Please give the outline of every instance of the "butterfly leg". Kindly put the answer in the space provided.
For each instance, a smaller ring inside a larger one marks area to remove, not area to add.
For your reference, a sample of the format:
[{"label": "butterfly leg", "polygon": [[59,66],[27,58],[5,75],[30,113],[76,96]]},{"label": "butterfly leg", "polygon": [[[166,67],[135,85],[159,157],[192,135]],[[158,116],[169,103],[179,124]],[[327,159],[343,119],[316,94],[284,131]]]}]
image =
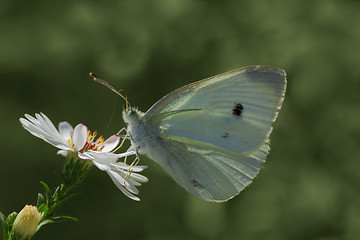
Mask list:
[{"label": "butterfly leg", "polygon": [[126,185],[126,180],[129,176],[130,178],[131,172],[132,174],[132,169],[131,169],[132,167],[137,165],[139,163],[140,159],[138,155],[137,155],[133,162],[131,164],[127,171],[127,172],[124,179],[124,185]]},{"label": "butterfly leg", "polygon": [[[131,137],[131,133],[125,128],[123,128],[119,130],[119,132],[115,135],[122,137],[123,139],[119,146],[112,152],[115,152],[122,147],[125,141],[125,140],[133,138]],[[130,176],[132,172],[132,167],[137,165],[139,163],[140,159],[139,157],[138,148],[135,148],[135,153],[136,157],[135,158],[130,165],[125,176],[124,181],[124,186],[126,186],[126,181],[129,176],[130,178]],[[127,158],[128,155],[125,155],[124,159],[124,163],[126,164]],[[126,131],[126,135],[120,135],[122,131]]]},{"label": "butterfly leg", "polygon": [[121,132],[122,132],[127,129],[125,127],[121,129],[117,132],[119,133],[116,133],[116,136],[119,136]]},{"label": "butterfly leg", "polygon": [[[117,136],[120,132],[121,134],[121,131],[125,130],[126,131],[126,135],[124,136],[122,141],[118,147],[114,150],[111,152],[115,152],[120,149],[123,145],[125,141],[126,140],[128,139],[129,131],[128,132],[126,128],[122,128],[118,133],[118,134],[116,134]],[[126,161],[126,158],[125,159]]]},{"label": "butterfly leg", "polygon": [[[125,127],[119,130],[115,135],[120,137],[123,138],[130,138],[130,136],[128,131]],[[119,135],[124,131],[126,131],[127,134],[125,135]]]}]

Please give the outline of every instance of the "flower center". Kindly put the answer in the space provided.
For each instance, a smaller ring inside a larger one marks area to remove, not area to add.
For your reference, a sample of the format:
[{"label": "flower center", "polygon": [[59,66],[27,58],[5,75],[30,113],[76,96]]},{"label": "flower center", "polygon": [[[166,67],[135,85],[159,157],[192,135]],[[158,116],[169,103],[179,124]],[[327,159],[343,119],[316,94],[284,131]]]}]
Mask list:
[{"label": "flower center", "polygon": [[[101,150],[105,147],[104,144],[104,140],[103,136],[98,137],[95,141],[96,134],[97,136],[97,131],[94,131],[92,134],[90,130],[88,130],[87,133],[87,138],[86,142],[84,146],[79,152],[83,153],[89,150],[98,151],[103,151]],[[69,146],[73,147],[74,149],[73,138],[73,130],[70,135],[71,135],[71,137],[68,141]]]}]

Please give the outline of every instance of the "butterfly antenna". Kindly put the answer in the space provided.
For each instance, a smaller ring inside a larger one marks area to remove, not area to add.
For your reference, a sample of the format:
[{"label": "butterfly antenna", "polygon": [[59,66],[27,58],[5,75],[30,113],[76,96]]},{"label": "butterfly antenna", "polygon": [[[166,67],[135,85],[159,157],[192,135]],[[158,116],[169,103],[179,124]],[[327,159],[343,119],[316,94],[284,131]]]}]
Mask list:
[{"label": "butterfly antenna", "polygon": [[126,109],[128,109],[128,105],[130,105],[130,104],[127,99],[127,97],[125,97],[111,85],[107,82],[106,81],[99,78],[94,74],[91,72],[88,74],[92,77],[94,81],[107,87],[119,96],[126,101]]},{"label": "butterfly antenna", "polygon": [[129,106],[128,100],[127,99],[127,95],[126,97],[126,101],[125,99],[126,103],[126,112],[128,112]]}]

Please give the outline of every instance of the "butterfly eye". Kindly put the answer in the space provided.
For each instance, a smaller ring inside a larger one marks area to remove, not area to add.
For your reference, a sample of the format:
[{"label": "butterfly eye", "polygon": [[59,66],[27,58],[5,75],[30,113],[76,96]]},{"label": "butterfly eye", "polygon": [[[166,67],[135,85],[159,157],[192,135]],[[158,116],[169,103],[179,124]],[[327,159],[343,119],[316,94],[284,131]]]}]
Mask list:
[{"label": "butterfly eye", "polygon": [[236,103],[235,102],[234,107],[232,110],[232,114],[236,116],[240,116],[243,110],[243,105],[240,103]]}]

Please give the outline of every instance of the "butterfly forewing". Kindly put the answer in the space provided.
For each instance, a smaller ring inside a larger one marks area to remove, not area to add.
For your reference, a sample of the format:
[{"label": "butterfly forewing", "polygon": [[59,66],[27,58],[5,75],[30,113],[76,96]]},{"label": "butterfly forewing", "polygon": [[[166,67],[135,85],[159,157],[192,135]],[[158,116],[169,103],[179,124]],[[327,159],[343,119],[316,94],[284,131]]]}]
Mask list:
[{"label": "butterfly forewing", "polygon": [[275,119],[283,101],[286,85],[285,72],[277,68],[262,66],[254,66],[226,73],[185,86],[169,94],[157,102],[143,117],[146,127],[159,130],[159,139],[149,144],[148,154],[164,168],[175,180],[187,190],[201,198],[211,201],[224,201],[235,195],[251,182],[258,172],[269,150],[268,143],[269,135],[272,129],[272,124]]}]

